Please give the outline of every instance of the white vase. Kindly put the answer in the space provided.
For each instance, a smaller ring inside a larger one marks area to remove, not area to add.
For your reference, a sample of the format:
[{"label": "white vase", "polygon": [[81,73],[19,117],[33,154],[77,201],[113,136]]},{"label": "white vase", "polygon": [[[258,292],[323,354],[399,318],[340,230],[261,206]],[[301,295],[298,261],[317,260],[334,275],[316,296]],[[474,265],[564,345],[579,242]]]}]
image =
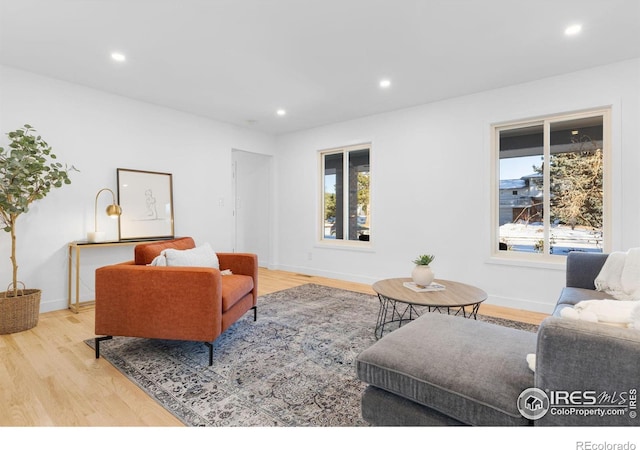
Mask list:
[{"label": "white vase", "polygon": [[435,277],[431,269],[428,265],[416,265],[412,272],[411,276],[414,283],[419,286],[426,286],[430,285],[433,281]]}]

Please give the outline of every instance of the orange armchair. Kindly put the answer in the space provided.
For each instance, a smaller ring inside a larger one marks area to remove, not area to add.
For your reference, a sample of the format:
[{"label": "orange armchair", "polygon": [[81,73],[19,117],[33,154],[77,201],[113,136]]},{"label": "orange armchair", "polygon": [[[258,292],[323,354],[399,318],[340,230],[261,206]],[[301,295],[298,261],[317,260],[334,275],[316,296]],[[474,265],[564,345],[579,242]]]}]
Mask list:
[{"label": "orange armchair", "polygon": [[[213,341],[250,309],[254,310],[254,320],[257,320],[257,255],[245,253],[217,253],[220,269],[200,267],[150,266],[151,261],[163,250],[170,248],[181,250],[196,248],[192,238],[186,237],[166,241],[142,244],[135,246],[135,260],[128,262],[97,268],[95,278],[95,333],[101,337],[95,337],[95,354],[98,359],[100,342],[118,336],[196,341],[200,341],[209,347],[209,366],[213,363]],[[222,275],[221,270],[231,270],[231,275]]]}]

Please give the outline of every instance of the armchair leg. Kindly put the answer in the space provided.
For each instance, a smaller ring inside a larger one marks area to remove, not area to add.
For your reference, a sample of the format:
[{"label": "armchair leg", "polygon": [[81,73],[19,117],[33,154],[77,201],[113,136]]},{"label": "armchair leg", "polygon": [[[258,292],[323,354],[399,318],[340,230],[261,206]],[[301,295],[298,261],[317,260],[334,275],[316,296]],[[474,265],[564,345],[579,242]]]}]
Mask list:
[{"label": "armchair leg", "polygon": [[253,310],[254,314],[254,321],[257,321],[257,306],[253,306],[251,309]]},{"label": "armchair leg", "polygon": [[104,340],[109,340],[113,338],[113,336],[106,336],[102,337],[96,337],[94,341],[95,343],[95,358],[98,359],[99,359],[100,353],[100,349],[99,351],[100,346],[100,342]]},{"label": "armchair leg", "polygon": [[207,365],[212,366],[213,364],[213,344],[208,342],[204,342],[204,344],[208,347],[209,351],[209,364]]}]

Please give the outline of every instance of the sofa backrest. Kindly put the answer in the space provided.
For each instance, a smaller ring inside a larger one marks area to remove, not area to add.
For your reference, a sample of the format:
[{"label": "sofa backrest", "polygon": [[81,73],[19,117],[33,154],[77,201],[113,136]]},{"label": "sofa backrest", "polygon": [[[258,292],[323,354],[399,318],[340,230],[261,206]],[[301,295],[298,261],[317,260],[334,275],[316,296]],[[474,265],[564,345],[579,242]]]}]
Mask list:
[{"label": "sofa backrest", "polygon": [[566,286],[588,289],[595,289],[594,281],[599,274],[609,254],[601,253],[594,253],[573,251],[568,254],[566,262]]},{"label": "sofa backrest", "polygon": [[145,243],[136,245],[134,252],[134,260],[136,265],[146,265],[151,263],[155,257],[159,255],[163,250],[171,248],[179,250],[183,250],[195,248],[195,243],[192,237],[184,237],[165,241]]}]

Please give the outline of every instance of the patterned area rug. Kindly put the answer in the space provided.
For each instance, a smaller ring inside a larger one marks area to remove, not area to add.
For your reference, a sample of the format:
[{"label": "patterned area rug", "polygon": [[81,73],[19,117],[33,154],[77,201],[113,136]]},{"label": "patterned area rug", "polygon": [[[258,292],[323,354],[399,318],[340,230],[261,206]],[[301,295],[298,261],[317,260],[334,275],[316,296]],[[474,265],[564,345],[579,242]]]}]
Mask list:
[{"label": "patterned area rug", "polygon": [[[101,343],[101,355],[169,411],[188,426],[287,426],[318,426],[345,427],[366,426],[360,415],[360,396],[366,386],[355,377],[355,356],[375,342],[374,331],[379,305],[378,297],[312,284],[308,284],[260,297],[258,301],[258,321],[253,322],[253,314],[248,313],[214,342],[214,365],[208,366],[208,350],[202,343],[117,337]],[[478,315],[478,319],[535,332],[537,327]],[[93,339],[85,341],[93,347]]]}]

